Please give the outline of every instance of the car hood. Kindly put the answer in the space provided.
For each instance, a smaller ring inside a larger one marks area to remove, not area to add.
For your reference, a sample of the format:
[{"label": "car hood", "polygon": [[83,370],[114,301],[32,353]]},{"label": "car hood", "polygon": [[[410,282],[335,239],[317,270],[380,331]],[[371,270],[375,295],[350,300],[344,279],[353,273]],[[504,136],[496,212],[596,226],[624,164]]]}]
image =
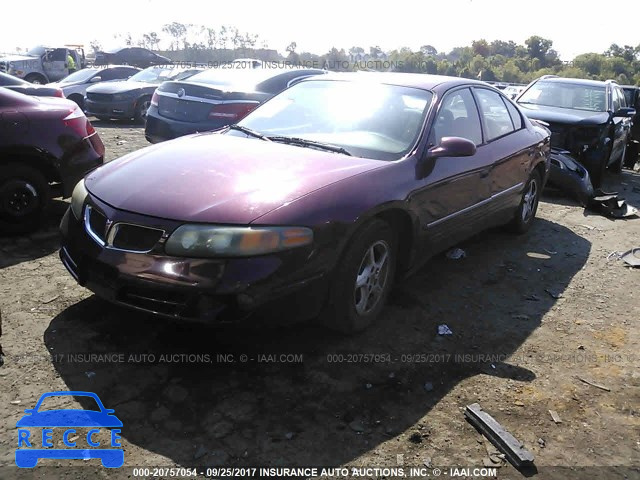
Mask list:
[{"label": "car hood", "polygon": [[112,94],[121,93],[141,89],[155,89],[158,85],[150,83],[133,81],[115,81],[113,82],[101,82],[88,88],[87,91],[93,93],[99,93]]},{"label": "car hood", "polygon": [[188,136],[142,149],[105,165],[86,176],[86,186],[90,193],[115,208],[157,217],[181,221],[214,223],[247,224],[272,210],[334,182],[383,166],[387,162],[359,158],[313,149],[220,134],[205,133]]},{"label": "car hood", "polygon": [[31,56],[17,55],[9,55],[5,56],[0,56],[0,61],[29,61],[33,60],[38,57]]},{"label": "car hood", "polygon": [[573,109],[527,104],[518,104],[523,112],[530,118],[544,121],[550,123],[563,124],[595,125],[599,125],[607,123],[609,119],[609,112],[597,112]]}]

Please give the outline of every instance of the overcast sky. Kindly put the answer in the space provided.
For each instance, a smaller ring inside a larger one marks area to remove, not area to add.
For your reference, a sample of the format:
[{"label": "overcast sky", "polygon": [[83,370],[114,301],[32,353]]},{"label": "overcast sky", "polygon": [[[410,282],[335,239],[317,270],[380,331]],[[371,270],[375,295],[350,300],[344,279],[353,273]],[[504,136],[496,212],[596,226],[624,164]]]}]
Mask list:
[{"label": "overcast sky", "polygon": [[135,38],[152,31],[160,33],[163,25],[174,21],[187,24],[206,25],[213,28],[230,25],[260,36],[271,47],[283,53],[289,42],[296,41],[298,52],[326,53],[332,46],[343,48],[378,45],[385,51],[406,46],[416,50],[422,45],[431,44],[439,51],[447,51],[456,46],[466,46],[476,39],[515,41],[521,44],[532,34],[551,39],[562,60],[570,60],[579,53],[602,52],[612,43],[635,46],[640,43],[640,0],[630,0],[614,11],[601,1],[534,0],[529,2],[509,0],[448,0],[437,2],[398,0],[377,3],[339,0],[325,0],[316,3],[299,0],[270,0],[235,2],[184,0],[173,2],[153,0],[112,0],[108,1],[66,0],[61,4],[53,4],[48,0],[30,0],[27,11],[19,4],[11,2],[3,6],[4,17],[0,31],[0,51],[15,51],[16,47],[26,48],[40,44],[55,45],[78,43],[87,45],[96,38],[105,48],[121,43],[114,39],[114,34],[129,32]]}]

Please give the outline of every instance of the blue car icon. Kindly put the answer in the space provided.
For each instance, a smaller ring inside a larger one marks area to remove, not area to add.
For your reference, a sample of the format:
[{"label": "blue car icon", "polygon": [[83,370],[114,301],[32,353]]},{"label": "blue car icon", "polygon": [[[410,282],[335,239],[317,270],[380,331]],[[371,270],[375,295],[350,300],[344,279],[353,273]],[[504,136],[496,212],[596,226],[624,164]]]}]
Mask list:
[{"label": "blue car icon", "polygon": [[[78,391],[62,391],[60,392],[49,392],[42,395],[33,409],[25,409],[25,415],[15,424],[18,429],[18,448],[15,453],[16,465],[22,468],[34,468],[40,458],[67,459],[83,459],[100,458],[104,467],[111,468],[117,468],[122,466],[124,462],[124,453],[122,447],[118,442],[120,429],[124,424],[113,414],[114,410],[105,408],[100,399],[95,393]],[[65,445],[69,447],[75,447],[75,443],[69,440],[69,436],[75,433],[74,428],[93,428],[87,434],[87,443],[92,446],[99,447],[99,443],[93,441],[93,436],[100,432],[100,428],[106,428],[111,429],[111,448],[77,448],[55,449],[50,441],[51,429],[57,427],[67,428],[63,436]],[[76,409],[65,409],[38,411],[46,398],[60,396],[84,396],[93,398],[99,407],[99,411]],[[19,448],[23,447],[31,447],[30,432],[24,427],[36,427],[43,428],[42,435],[42,448]]]}]

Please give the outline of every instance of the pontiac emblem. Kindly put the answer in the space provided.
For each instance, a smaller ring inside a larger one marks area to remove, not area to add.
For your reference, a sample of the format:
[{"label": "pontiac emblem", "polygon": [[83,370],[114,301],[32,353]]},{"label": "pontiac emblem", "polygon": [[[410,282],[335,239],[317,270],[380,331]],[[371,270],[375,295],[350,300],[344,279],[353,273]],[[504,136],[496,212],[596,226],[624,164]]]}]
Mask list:
[{"label": "pontiac emblem", "polygon": [[177,92],[177,96],[180,97],[180,98],[184,96],[185,94],[186,93],[184,88],[180,88]]}]

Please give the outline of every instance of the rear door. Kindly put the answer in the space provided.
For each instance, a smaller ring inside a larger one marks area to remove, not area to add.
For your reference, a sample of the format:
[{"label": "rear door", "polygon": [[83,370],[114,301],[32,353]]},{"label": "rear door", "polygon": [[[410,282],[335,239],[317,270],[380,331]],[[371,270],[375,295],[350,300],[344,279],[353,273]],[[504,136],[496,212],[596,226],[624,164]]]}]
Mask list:
[{"label": "rear door", "polygon": [[439,145],[443,137],[462,137],[473,141],[477,147],[477,153],[470,157],[443,157],[426,161],[419,181],[421,185],[410,198],[419,213],[422,230],[428,248],[438,251],[456,243],[473,234],[482,222],[483,206],[490,197],[489,178],[493,157],[490,150],[483,145],[482,129],[476,103],[469,87],[464,87],[449,91],[443,98],[430,131],[428,143],[430,147]]},{"label": "rear door", "polygon": [[492,216],[501,214],[514,208],[519,204],[522,189],[526,181],[528,160],[536,154],[535,145],[524,123],[520,113],[504,96],[492,89],[480,87],[474,87],[474,93],[478,102],[484,132],[485,148],[491,151],[492,165],[490,175],[490,192],[491,200],[486,206],[486,214]]},{"label": "rear door", "polygon": [[58,48],[46,53],[43,57],[43,68],[50,82],[53,82],[62,79],[68,75],[67,54],[67,48]]}]

